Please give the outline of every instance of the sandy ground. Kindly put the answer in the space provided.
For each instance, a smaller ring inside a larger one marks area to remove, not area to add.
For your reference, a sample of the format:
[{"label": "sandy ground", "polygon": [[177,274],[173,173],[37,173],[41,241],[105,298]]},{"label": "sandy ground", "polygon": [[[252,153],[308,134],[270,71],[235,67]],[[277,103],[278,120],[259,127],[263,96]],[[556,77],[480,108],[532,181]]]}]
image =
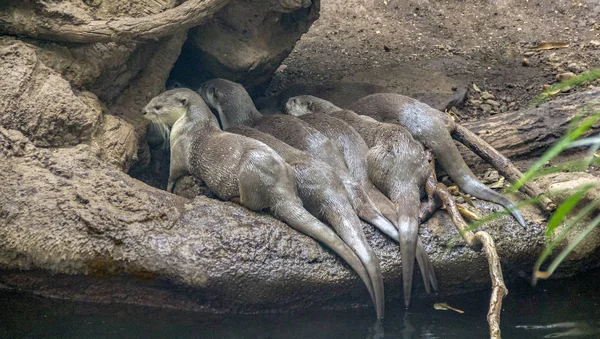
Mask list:
[{"label": "sandy ground", "polygon": [[[299,82],[358,81],[382,85],[432,104],[450,96],[457,87],[472,87],[473,82],[483,91],[492,94],[493,105],[485,105],[480,93],[472,91],[470,97],[473,101],[458,111],[460,119],[469,120],[522,108],[544,89],[542,85],[556,83],[556,75],[570,71],[576,74],[600,67],[600,0],[563,1],[491,0],[439,1],[417,0],[322,0],[320,18],[303,37],[272,82],[270,91],[274,92],[290,83]],[[569,43],[569,48],[531,53],[531,49],[543,41],[556,41]],[[522,65],[525,57],[530,61],[527,66]]]}]

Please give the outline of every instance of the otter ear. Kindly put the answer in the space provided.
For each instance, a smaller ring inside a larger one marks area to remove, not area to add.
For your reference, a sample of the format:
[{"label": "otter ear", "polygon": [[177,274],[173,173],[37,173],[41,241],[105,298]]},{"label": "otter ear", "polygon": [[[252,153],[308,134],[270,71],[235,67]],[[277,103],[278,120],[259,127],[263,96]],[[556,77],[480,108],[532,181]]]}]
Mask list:
[{"label": "otter ear", "polygon": [[181,94],[179,94],[175,96],[175,99],[179,102],[184,106],[187,107],[189,102],[189,100],[186,95]]},{"label": "otter ear", "polygon": [[183,106],[187,107],[188,105],[189,100],[188,99],[187,97],[182,97],[180,98],[179,99],[179,100]]},{"label": "otter ear", "polygon": [[213,95],[216,101],[220,101],[221,100],[223,96],[221,92],[218,88],[214,87],[212,88],[213,92]]},{"label": "otter ear", "polygon": [[314,106],[313,102],[310,102],[310,100],[307,104],[307,108],[311,111],[312,111]]}]

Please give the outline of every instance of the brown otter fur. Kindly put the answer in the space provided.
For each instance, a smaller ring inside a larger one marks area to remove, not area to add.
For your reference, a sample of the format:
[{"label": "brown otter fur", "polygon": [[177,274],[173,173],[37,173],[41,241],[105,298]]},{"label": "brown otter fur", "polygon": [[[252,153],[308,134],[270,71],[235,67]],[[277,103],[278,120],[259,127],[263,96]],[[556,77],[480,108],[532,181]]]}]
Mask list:
[{"label": "brown otter fur", "polygon": [[383,312],[383,304],[379,304],[379,298],[383,299],[383,280],[377,257],[370,248],[362,231],[359,219],[354,210],[341,180],[328,165],[289,145],[271,135],[247,126],[239,126],[227,129],[228,132],[243,135],[261,141],[277,152],[295,171],[298,190],[299,195],[305,207],[314,215],[328,222],[351,248],[355,250],[360,258],[364,258],[363,264],[372,277],[371,282],[375,291],[373,298],[374,303],[381,309],[377,312]]},{"label": "brown otter fur", "polygon": [[499,204],[507,208],[517,221],[525,228],[526,223],[519,211],[512,201],[482,184],[471,171],[465,162],[452,139],[451,134],[456,128],[456,123],[445,114],[425,104],[411,98],[397,94],[386,93],[368,95],[360,99],[351,105],[348,109],[362,115],[370,116],[378,121],[402,125],[410,132],[412,136],[427,147],[432,150],[440,164],[456,184],[467,193],[478,198]]},{"label": "brown otter fur", "polygon": [[334,144],[329,139],[306,123],[294,117],[286,115],[262,116],[255,108],[248,94],[241,85],[224,79],[213,79],[204,83],[199,90],[206,102],[217,111],[224,128],[242,125],[250,126],[272,135],[292,146],[305,152],[313,157],[322,161],[332,167],[334,171],[343,182],[353,205],[360,218],[379,228],[388,227],[390,222],[397,220],[397,215],[392,205],[376,205],[360,183],[356,182],[351,176],[342,155]]},{"label": "brown otter fur", "polygon": [[[151,100],[142,111],[147,118],[170,127],[171,167],[168,188],[172,192],[177,179],[184,175],[190,174],[205,182],[209,189],[222,199],[237,201],[243,206],[255,211],[266,209],[295,229],[314,238],[332,249],[346,261],[359,275],[374,295],[368,273],[355,252],[333,231],[305,210],[297,193],[295,172],[276,152],[262,142],[239,135],[221,131],[215,118],[206,104],[198,94],[188,89],[175,89],[163,93]],[[383,311],[378,306],[377,313],[379,318],[383,317]]]},{"label": "brown otter fur", "polygon": [[[200,87],[199,92],[205,100],[207,104],[217,111],[224,128],[228,129],[232,127],[244,125],[253,127],[260,131],[267,133],[295,148],[304,151],[312,157],[319,160],[328,165],[342,182],[350,199],[351,205],[360,218],[378,227],[393,227],[389,220],[396,220],[396,214],[391,205],[389,210],[380,212],[361,185],[352,179],[345,164],[342,156],[334,145],[324,136],[297,118],[285,115],[263,116],[256,110],[249,95],[241,85],[224,79],[213,79],[206,82]],[[378,261],[375,254],[367,243],[362,229],[354,234],[342,231],[350,227],[354,229],[356,226],[348,223],[337,231],[345,242],[363,246],[364,251],[357,253],[363,262],[374,282],[374,289],[378,305],[383,305],[383,284]],[[391,214],[384,216],[382,212]]]},{"label": "brown otter fur", "polygon": [[405,305],[409,305],[411,296],[413,269],[418,236],[420,201],[425,192],[424,188],[427,181],[433,174],[428,162],[428,157],[422,145],[413,139],[406,129],[397,125],[380,123],[371,119],[365,119],[351,111],[344,110],[324,100],[311,96],[298,96],[290,99],[287,104],[286,111],[291,114],[313,122],[319,125],[324,129],[329,125],[331,129],[340,130],[346,123],[363,138],[368,148],[363,155],[367,161],[368,175],[378,188],[397,205],[399,217],[399,233],[401,241],[401,250],[403,261],[403,274]]}]

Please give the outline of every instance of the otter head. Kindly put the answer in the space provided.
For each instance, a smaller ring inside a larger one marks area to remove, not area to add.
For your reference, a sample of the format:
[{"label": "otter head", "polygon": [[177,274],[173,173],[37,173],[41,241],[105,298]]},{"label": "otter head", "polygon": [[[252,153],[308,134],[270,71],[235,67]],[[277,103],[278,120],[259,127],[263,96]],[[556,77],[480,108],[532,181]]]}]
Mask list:
[{"label": "otter head", "polygon": [[197,91],[208,105],[208,106],[215,110],[218,115],[222,125],[223,129],[238,126],[243,124],[255,114],[259,114],[256,109],[252,100],[249,94],[241,84],[219,78],[204,82]]},{"label": "otter head", "polygon": [[157,124],[163,124],[170,128],[175,124],[175,122],[187,113],[190,105],[190,95],[198,95],[190,89],[180,88],[166,91],[155,97],[143,108],[142,113],[145,118]]},{"label": "otter head", "polygon": [[142,113],[146,119],[150,120],[151,124],[147,128],[147,142],[158,145],[161,144],[165,147],[168,147],[171,127],[187,112],[189,105],[189,94],[194,92],[188,89],[174,89],[162,93],[154,98],[142,109]]},{"label": "otter head", "polygon": [[337,107],[332,103],[326,100],[322,99],[309,95],[303,95],[290,98],[285,105],[285,109],[286,113],[292,115],[296,116],[300,116],[305,114],[316,113],[326,113],[326,114],[341,110],[341,108]]}]

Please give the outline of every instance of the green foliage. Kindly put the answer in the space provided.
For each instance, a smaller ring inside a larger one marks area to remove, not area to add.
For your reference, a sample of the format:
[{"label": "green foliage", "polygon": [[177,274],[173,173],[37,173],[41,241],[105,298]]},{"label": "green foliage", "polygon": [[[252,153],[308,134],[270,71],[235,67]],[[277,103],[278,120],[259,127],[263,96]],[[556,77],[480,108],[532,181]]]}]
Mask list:
[{"label": "green foliage", "polygon": [[[594,228],[598,225],[599,217],[596,217],[585,230],[575,237],[569,244],[555,259],[550,265],[546,271],[540,271],[541,266],[546,259],[551,255],[553,250],[569,233],[573,227],[581,223],[583,219],[587,217],[598,208],[599,204],[596,200],[587,205],[572,219],[567,222],[562,230],[555,238],[551,240],[552,232],[547,232],[546,237],[546,245],[541,255],[539,256],[534,268],[532,283],[534,285],[536,284],[538,279],[546,279],[555,271],[558,266],[566,257],[585,237]],[[569,213],[572,209],[568,211]]]},{"label": "green foliage", "polygon": [[573,119],[570,127],[567,132],[554,146],[544,153],[540,159],[534,163],[526,173],[515,183],[509,187],[508,191],[515,192],[527,182],[535,178],[540,176],[541,170],[549,161],[555,158],[566,149],[570,147],[573,142],[600,120],[600,112],[597,112],[588,117],[583,118],[581,113],[578,118]]},{"label": "green foliage", "polygon": [[596,69],[589,72],[584,73],[580,75],[565,81],[555,84],[537,96],[532,100],[531,105],[536,106],[543,102],[551,96],[556,94],[568,87],[580,86],[600,78],[600,69]]},{"label": "green foliage", "polygon": [[[555,145],[545,152],[539,160],[534,163],[521,179],[506,189],[511,192],[515,192],[527,182],[543,175],[565,170],[574,169],[581,171],[585,170],[596,161],[597,162],[596,153],[600,147],[600,136],[578,139],[583,135],[594,125],[600,121],[600,111],[590,114],[584,109],[573,121],[567,132]],[[595,217],[580,233],[572,237],[569,243],[551,263],[546,271],[540,270],[543,263],[551,256],[553,251],[570,233],[575,226],[580,224],[600,207],[600,201],[593,201],[582,207],[576,215],[569,219],[587,192],[595,187],[594,185],[585,185],[576,189],[555,211],[549,221],[545,235],[546,244],[534,267],[532,283],[535,285],[538,279],[547,279],[568,255],[600,222],[600,216]],[[565,150],[573,147],[589,147],[589,154],[586,160],[570,162],[559,166],[545,167],[550,161],[558,156]],[[483,224],[500,216],[509,214],[508,209],[503,209],[469,225],[469,230],[474,230]],[[538,203],[539,199],[535,198],[518,203],[517,208]],[[554,233],[564,224],[558,235],[553,237]],[[600,77],[600,69],[596,73],[596,78]]]}]

